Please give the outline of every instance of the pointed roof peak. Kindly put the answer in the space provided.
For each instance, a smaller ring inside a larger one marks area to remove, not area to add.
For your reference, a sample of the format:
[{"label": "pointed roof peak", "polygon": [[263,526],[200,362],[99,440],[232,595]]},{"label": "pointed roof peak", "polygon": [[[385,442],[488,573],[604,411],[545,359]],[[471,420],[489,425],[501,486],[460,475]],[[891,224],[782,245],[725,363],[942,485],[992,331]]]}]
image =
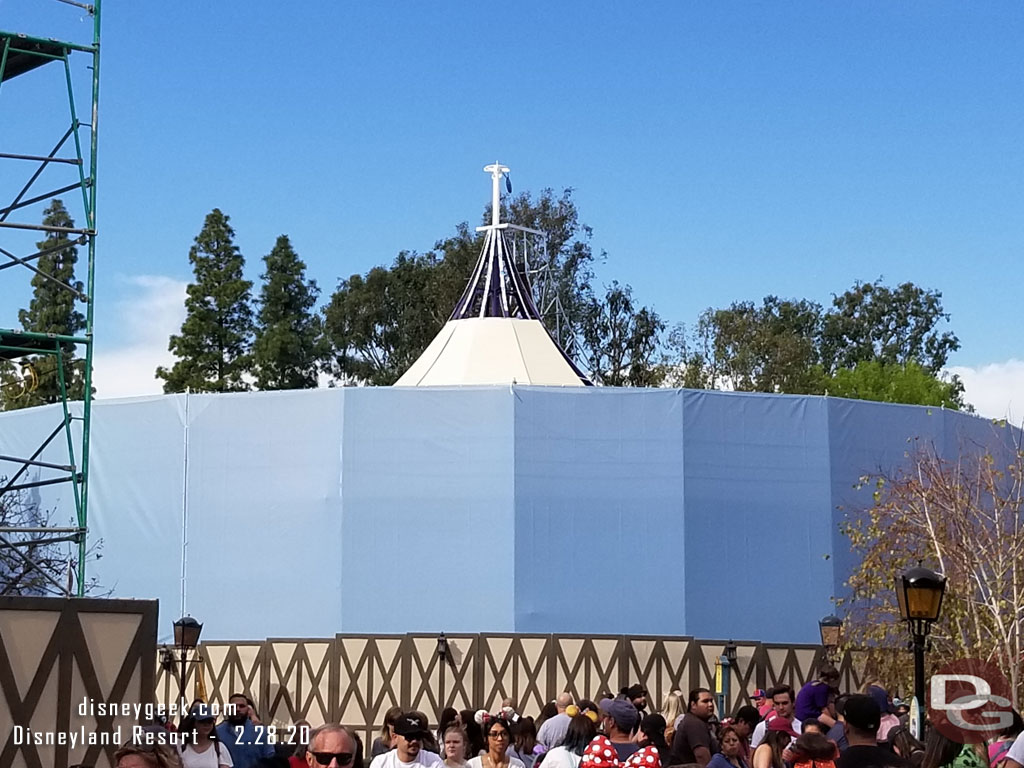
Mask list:
[{"label": "pointed roof peak", "polygon": [[542,232],[531,230],[500,222],[501,202],[501,182],[503,178],[508,182],[509,167],[496,162],[483,168],[484,172],[491,174],[492,190],[491,224],[477,228],[477,232],[486,232],[481,253],[468,284],[452,313],[450,320],[489,317],[505,317],[540,320],[541,316],[533,300],[527,276],[516,263],[505,235],[508,229],[524,230],[543,236]]},{"label": "pointed roof peak", "polygon": [[523,231],[544,237],[545,233],[500,221],[501,179],[506,179],[506,193],[511,193],[508,167],[496,162],[483,168],[492,179],[492,205],[491,224],[476,228],[485,234],[481,252],[468,283],[449,320],[421,356],[397,382],[396,386],[415,386],[475,384],[537,384],[587,386],[593,385],[545,328],[531,292],[525,268],[518,266],[506,237],[507,230]]}]

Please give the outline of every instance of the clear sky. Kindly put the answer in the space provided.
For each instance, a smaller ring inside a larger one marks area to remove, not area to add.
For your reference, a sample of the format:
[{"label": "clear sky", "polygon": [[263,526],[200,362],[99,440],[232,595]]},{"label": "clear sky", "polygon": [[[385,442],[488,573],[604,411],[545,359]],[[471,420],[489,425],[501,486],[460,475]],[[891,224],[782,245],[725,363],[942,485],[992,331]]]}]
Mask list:
[{"label": "clear sky", "polygon": [[[482,166],[497,159],[511,168],[516,191],[574,187],[582,218],[594,228],[593,247],[608,254],[598,279],[626,282],[669,322],[692,322],[703,308],[773,294],[826,302],[858,280],[910,281],[940,291],[964,348],[949,361],[968,379],[968,399],[997,398],[982,412],[1024,415],[1024,349],[1021,298],[1024,281],[1024,5],[1019,2],[640,2],[403,3],[105,0],[101,70],[97,377],[101,395],[160,391],[150,374],[180,321],[189,245],[213,206],[229,213],[253,280],[277,235],[287,234],[328,296],[339,278],[390,262],[401,249],[427,250],[462,220],[477,221],[490,194]],[[89,23],[81,10],[53,0],[0,0],[0,28],[47,37],[88,40]],[[38,145],[9,118],[18,80],[0,90],[0,141]],[[0,285],[0,325],[13,325],[18,297]]]}]

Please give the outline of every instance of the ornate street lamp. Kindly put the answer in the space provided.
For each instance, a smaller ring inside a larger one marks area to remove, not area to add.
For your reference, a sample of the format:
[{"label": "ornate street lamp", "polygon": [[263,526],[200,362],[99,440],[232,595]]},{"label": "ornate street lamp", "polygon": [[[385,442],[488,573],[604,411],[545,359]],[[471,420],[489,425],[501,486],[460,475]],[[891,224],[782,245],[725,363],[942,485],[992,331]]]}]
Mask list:
[{"label": "ornate street lamp", "polygon": [[444,633],[442,631],[437,638],[437,654],[442,662],[446,661],[450,655],[449,643]]},{"label": "ornate street lamp", "polygon": [[824,649],[826,660],[831,660],[842,641],[843,622],[840,618],[834,615],[830,615],[823,618],[819,621],[819,627],[821,642]]},{"label": "ornate street lamp", "polygon": [[901,618],[906,621],[913,641],[915,672],[915,695],[921,708],[925,706],[925,684],[924,659],[927,638],[930,633],[932,624],[939,618],[946,581],[945,576],[919,565],[896,577],[895,587]]},{"label": "ornate street lamp", "polygon": [[188,703],[184,703],[186,683],[188,657],[189,651],[194,651],[198,645],[203,625],[191,616],[185,616],[174,622],[174,645],[181,650],[181,672],[179,692],[179,704],[183,707],[187,707]]}]

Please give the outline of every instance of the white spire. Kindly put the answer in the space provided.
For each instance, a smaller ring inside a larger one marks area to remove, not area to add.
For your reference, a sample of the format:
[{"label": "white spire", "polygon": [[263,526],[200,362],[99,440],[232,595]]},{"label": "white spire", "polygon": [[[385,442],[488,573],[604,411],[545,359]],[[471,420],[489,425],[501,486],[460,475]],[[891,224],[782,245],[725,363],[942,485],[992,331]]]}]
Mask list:
[{"label": "white spire", "polygon": [[499,223],[500,209],[500,181],[503,177],[511,169],[496,162],[483,168],[484,172],[490,173],[492,177],[492,218],[491,225],[496,227]]}]

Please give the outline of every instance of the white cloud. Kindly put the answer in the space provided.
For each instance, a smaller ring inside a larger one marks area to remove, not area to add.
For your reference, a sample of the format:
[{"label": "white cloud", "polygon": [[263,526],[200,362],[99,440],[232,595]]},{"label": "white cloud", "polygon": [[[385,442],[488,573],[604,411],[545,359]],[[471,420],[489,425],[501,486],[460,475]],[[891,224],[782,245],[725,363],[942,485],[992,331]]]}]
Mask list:
[{"label": "white cloud", "polygon": [[1004,362],[989,364],[975,367],[955,366],[949,368],[948,372],[959,376],[964,384],[966,401],[973,404],[978,414],[990,418],[1006,418],[1012,423],[1019,423],[1024,415],[1024,360],[1011,359]]},{"label": "white cloud", "polygon": [[114,321],[118,327],[130,329],[127,337],[119,346],[107,347],[97,344],[94,360],[93,375],[97,398],[110,398],[136,396],[162,393],[162,381],[155,378],[156,366],[173,364],[173,357],[168,350],[169,335],[179,332],[185,316],[184,302],[187,282],[160,275],[140,275],[123,278],[129,289],[130,295],[118,303]]}]

